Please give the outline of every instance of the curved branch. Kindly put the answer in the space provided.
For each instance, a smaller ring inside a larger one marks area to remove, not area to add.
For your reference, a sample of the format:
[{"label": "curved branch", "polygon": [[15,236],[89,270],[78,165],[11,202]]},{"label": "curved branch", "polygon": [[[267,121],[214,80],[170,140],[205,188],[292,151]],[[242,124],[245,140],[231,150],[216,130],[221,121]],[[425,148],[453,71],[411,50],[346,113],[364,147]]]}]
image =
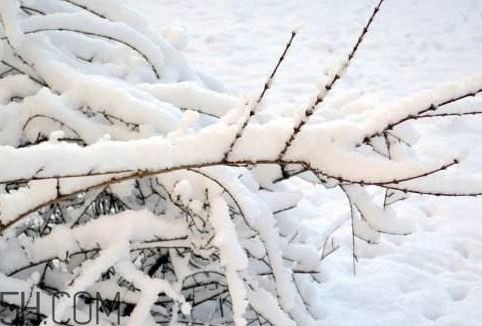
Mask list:
[{"label": "curved branch", "polygon": [[24,124],[22,128],[22,130],[25,130],[29,123],[33,121],[34,119],[38,118],[42,118],[49,119],[60,124],[62,126],[64,126],[76,135],[76,137],[80,139],[82,138],[78,132],[74,129],[62,121],[56,118],[52,117],[42,114],[36,114],[32,116],[28,118],[28,119]]},{"label": "curved branch", "polygon": [[[182,240],[186,240],[188,236],[175,238],[159,240],[150,240],[144,241],[133,248],[130,249],[130,252],[134,252],[146,249],[159,248],[191,248],[186,244]],[[63,258],[57,256],[45,258],[34,262],[30,262],[26,265],[19,267],[12,271],[6,274],[6,276],[10,277],[21,272],[40,265],[51,262],[54,260],[67,261],[73,257],[79,255],[98,252],[102,249],[99,248],[85,249],[80,250],[72,253],[68,253],[67,257]]]},{"label": "curved branch", "polygon": [[389,185],[383,185],[380,187],[382,187],[386,189],[397,190],[406,193],[410,193],[422,195],[438,196],[445,197],[477,197],[482,196],[482,191],[478,192],[447,192],[427,191],[410,188],[406,188],[397,186]]},{"label": "curved branch", "polygon": [[471,115],[478,115],[482,114],[482,111],[469,111],[468,112],[464,112],[442,113],[433,114],[421,115],[412,115],[405,118],[395,123],[392,123],[388,129],[392,129],[396,126],[410,120],[416,120],[428,118],[445,117],[451,117],[455,116],[459,117]]},{"label": "curved branch", "polygon": [[404,116],[395,121],[390,123],[385,127],[381,130],[374,132],[365,138],[364,141],[370,138],[381,136],[385,132],[406,121],[411,120],[415,120],[421,118],[437,117],[441,117],[455,115],[461,116],[463,115],[480,114],[479,111],[473,111],[465,113],[451,113],[429,114],[425,114],[427,113],[436,111],[440,108],[444,106],[458,101],[470,97],[474,97],[481,93],[482,93],[482,88],[476,89],[478,90],[468,92],[450,99],[445,100],[438,103],[433,103],[429,106],[418,111],[417,113]]},{"label": "curved branch", "polygon": [[[134,51],[138,53],[148,63],[155,75],[157,79],[160,79],[160,74],[154,65],[150,60],[147,55],[133,45],[125,41],[119,39],[112,36],[100,34],[101,33],[96,33],[68,28],[41,28],[34,30],[30,31],[26,31],[25,34],[31,34],[41,32],[53,31],[62,32],[71,32],[76,33],[102,38],[120,43],[130,48]],[[6,38],[1,38],[4,39]]]},{"label": "curved branch", "polygon": [[92,14],[98,17],[103,19],[107,19],[107,17],[95,11],[84,5],[76,3],[75,1],[67,0],[60,0],[70,4],[71,5],[81,9],[87,11]]},{"label": "curved branch", "polygon": [[[88,190],[107,186],[128,180],[158,175],[182,170],[186,170],[212,166],[218,166],[222,165],[229,166],[243,166],[261,164],[276,164],[281,165],[294,164],[298,164],[313,172],[342,183],[344,182],[352,184],[369,185],[379,186],[384,188],[404,191],[409,192],[418,192],[392,186],[395,184],[424,177],[446,169],[460,162],[454,159],[451,163],[442,165],[440,168],[404,178],[377,182],[368,182],[361,180],[350,180],[340,177],[332,176],[312,168],[305,161],[260,161],[256,162],[248,161],[216,162],[201,164],[185,165],[151,171],[119,171],[100,173],[93,173],[85,175],[56,176],[33,178],[29,180],[11,180],[3,183],[22,182],[34,180],[59,179],[65,178],[98,176],[113,175],[113,177],[109,179],[66,194],[59,193],[57,197],[31,208],[4,224],[0,230],[0,234],[11,227],[23,218],[44,207],[61,201],[75,195],[81,194]],[[478,196],[482,193],[471,193],[469,194],[448,194],[445,196]],[[434,195],[443,196],[443,193],[434,193]]]},{"label": "curved branch", "polygon": [[48,86],[45,82],[38,79],[23,71],[19,68],[9,63],[3,59],[0,62],[13,70],[25,75],[33,81],[44,87],[48,87]]}]

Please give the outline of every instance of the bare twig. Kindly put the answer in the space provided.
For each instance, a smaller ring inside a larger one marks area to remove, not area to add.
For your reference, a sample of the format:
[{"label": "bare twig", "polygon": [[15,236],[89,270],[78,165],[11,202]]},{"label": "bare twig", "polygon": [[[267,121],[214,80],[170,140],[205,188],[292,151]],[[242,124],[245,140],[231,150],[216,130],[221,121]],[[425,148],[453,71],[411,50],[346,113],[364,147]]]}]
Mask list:
[{"label": "bare twig", "polygon": [[284,49],[276,64],[271,73],[268,77],[264,85],[263,89],[256,99],[254,103],[248,102],[246,105],[249,111],[243,122],[241,126],[237,132],[235,137],[229,146],[228,150],[224,155],[224,160],[227,160],[239,138],[242,136],[245,129],[255,114],[258,106],[261,102],[265,94],[270,87],[273,80],[281,64],[284,60],[288,51],[291,46],[294,39],[297,34],[297,31],[292,31],[290,38],[286,44]]},{"label": "bare twig", "polygon": [[351,63],[353,58],[363,41],[382,4],[386,0],[380,0],[374,9],[372,13],[358,38],[354,46],[343,63],[334,75],[330,76],[325,86],[321,88],[314,102],[306,108],[301,117],[293,129],[293,131],[279,154],[278,159],[281,159],[286,153],[288,149],[292,144],[298,134],[308,121],[310,117],[315,111],[317,106],[324,101],[326,96],[336,83],[342,76]]}]

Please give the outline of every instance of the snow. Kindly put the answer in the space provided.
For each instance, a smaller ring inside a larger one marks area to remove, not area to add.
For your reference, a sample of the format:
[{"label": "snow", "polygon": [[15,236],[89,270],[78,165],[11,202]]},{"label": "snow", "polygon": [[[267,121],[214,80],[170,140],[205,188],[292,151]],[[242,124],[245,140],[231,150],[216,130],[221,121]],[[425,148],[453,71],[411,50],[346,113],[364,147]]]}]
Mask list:
[{"label": "snow", "polygon": [[226,271],[226,279],[229,285],[229,292],[232,300],[233,310],[233,319],[236,325],[244,326],[247,324],[246,320],[243,316],[248,305],[247,295],[247,291],[243,282],[239,274],[245,270],[248,264],[248,260],[243,249],[239,244],[234,226],[230,219],[228,207],[222,197],[219,189],[211,189],[209,195],[211,196],[212,210],[211,222],[216,232],[214,243],[220,250],[220,255],[221,265],[225,267]]},{"label": "snow", "polygon": [[143,84],[139,85],[139,88],[151,94],[163,102],[168,102],[180,107],[201,112],[210,115],[214,115],[220,117],[227,113],[227,111],[235,108],[240,105],[239,99],[229,95],[215,92],[201,88],[192,82],[183,82],[175,85],[163,84]]},{"label": "snow", "polygon": [[[83,269],[81,273],[66,290],[70,298],[74,297],[75,294],[85,290],[89,286],[94,283],[95,280],[100,277],[101,273],[108,269],[108,268],[127,255],[129,246],[124,241],[120,241],[103,250],[95,260],[91,261],[87,261],[82,265]],[[68,307],[72,306],[73,302],[66,298],[61,298],[57,304],[55,310],[59,317],[63,318],[64,314]],[[44,320],[43,324],[51,326],[56,324],[55,320],[49,316]]]},{"label": "snow", "polygon": [[[355,278],[352,272],[347,223],[337,230],[336,241],[341,242],[342,248],[331,255],[322,265],[323,282],[317,291],[315,309],[322,318],[322,325],[356,325],[362,321],[366,325],[479,325],[481,318],[482,282],[480,270],[481,235],[480,204],[478,199],[446,199],[413,196],[394,205],[398,217],[415,225],[415,231],[409,236],[382,236],[378,251],[371,250],[370,259],[360,258]],[[257,94],[292,29],[301,26],[291,51],[262,104],[263,114],[257,118],[267,123],[274,116],[290,116],[301,107],[305,107],[327,69],[338,62],[346,53],[375,3],[371,1],[275,1],[204,1],[202,6],[186,1],[172,1],[166,6],[147,0],[130,1],[154,23],[161,27],[180,20],[187,31],[190,40],[185,52],[196,66],[215,75],[226,83],[232,91],[245,96]],[[377,132],[380,120],[397,120],[382,113],[389,111],[402,117],[426,106],[441,99],[435,91],[425,90],[466,78],[481,70],[482,41],[480,16],[482,7],[478,1],[394,0],[385,2],[362,47],[342,80],[327,99],[311,123],[329,121],[348,116],[360,130],[365,128],[360,125],[370,124],[369,132]],[[480,144],[480,119],[462,119],[419,121],[414,124],[421,137],[416,149],[427,158],[441,157],[440,153],[457,155],[464,147],[470,153],[456,169],[461,171],[455,179],[447,173],[429,178],[421,187],[442,189],[465,188],[468,180],[457,178],[464,171],[479,172]],[[320,211],[318,217],[304,222],[323,233],[329,220],[342,222],[348,215],[346,200],[341,193],[334,195],[323,190],[307,190],[313,203]],[[462,105],[449,107],[458,110],[477,109],[481,104],[475,100]],[[369,247],[359,242],[362,253],[369,254]],[[262,170],[267,179],[272,170],[262,166]],[[377,116],[377,121],[366,120],[372,114]],[[422,90],[425,95],[412,96]],[[305,189],[310,189],[306,183],[300,182]],[[397,161],[406,157],[403,151]],[[405,102],[393,104],[404,97]],[[319,151],[323,149],[314,147],[310,151]],[[410,102],[421,105],[411,107]],[[211,64],[214,56],[217,64]]]},{"label": "snow", "polygon": [[257,311],[268,320],[275,325],[284,326],[296,326],[295,322],[288,317],[286,315],[277,305],[276,301],[263,289],[256,291],[248,290],[248,294],[249,300],[255,310]]},{"label": "snow", "polygon": [[[116,215],[106,216],[102,219],[95,220],[72,229],[61,225],[57,227],[47,236],[33,240],[28,238],[22,241],[22,248],[17,247],[17,242],[10,243],[6,248],[10,250],[11,259],[5,269],[11,271],[26,265],[25,259],[21,259],[17,262],[13,260],[14,255],[20,253],[20,257],[24,257],[23,250],[28,253],[28,261],[33,263],[57,257],[63,259],[70,253],[74,253],[83,250],[91,250],[99,247],[106,248],[122,239],[136,243],[142,241],[160,241],[182,239],[186,234],[186,225],[175,223],[161,216],[155,216],[147,210],[144,211],[130,212],[121,213]],[[57,245],[62,242],[62,246]]]},{"label": "snow", "polygon": [[39,204],[51,200],[56,197],[56,180],[40,180],[38,181],[33,181],[29,182],[28,187],[22,188],[11,194],[0,194],[0,204],[2,207],[2,213],[1,220],[3,224],[9,223],[25,210],[21,205],[24,205],[35,207]]},{"label": "snow", "polygon": [[136,307],[133,312],[132,316],[127,324],[128,326],[132,326],[146,323],[146,319],[150,319],[149,314],[151,307],[157,300],[158,293],[165,293],[174,299],[179,300],[182,304],[182,311],[184,314],[188,314],[190,309],[189,304],[185,303],[185,299],[177,293],[167,281],[160,279],[152,279],[137,269],[132,263],[123,261],[115,265],[121,275],[128,280],[131,280],[141,291],[141,297],[137,303]]},{"label": "snow", "polygon": [[[362,321],[367,325],[479,325],[482,292],[480,199],[471,197],[482,194],[480,117],[425,117],[439,113],[480,111],[482,83],[481,6],[475,0],[420,1],[386,0],[351,62],[345,61],[375,4],[371,1],[264,0],[243,2],[207,0],[201,5],[184,0],[161,3],[150,0],[124,0],[136,9],[125,7],[112,0],[22,1],[47,15],[31,14],[16,1],[0,1],[2,28],[2,70],[0,98],[0,289],[37,289],[44,266],[46,283],[70,293],[100,290],[111,296],[118,289],[135,307],[124,325],[220,323],[248,324],[260,317],[277,326],[354,325]],[[298,34],[260,104],[255,100],[293,30]],[[305,111],[322,96],[323,100],[300,131],[295,127],[307,118]],[[56,310],[70,317],[73,303],[65,299],[58,301]],[[283,172],[311,170],[279,183]],[[451,196],[456,198],[419,197],[417,193]],[[341,71],[342,77],[330,91],[329,86]],[[41,307],[48,317],[50,307]],[[467,99],[451,103],[457,96]]]},{"label": "snow", "polygon": [[2,0],[0,3],[0,11],[2,12],[1,17],[3,26],[3,30],[8,39],[9,44],[13,47],[16,48],[20,47],[23,40],[24,34],[20,26],[19,22],[18,15],[20,11],[20,1],[16,1]]}]

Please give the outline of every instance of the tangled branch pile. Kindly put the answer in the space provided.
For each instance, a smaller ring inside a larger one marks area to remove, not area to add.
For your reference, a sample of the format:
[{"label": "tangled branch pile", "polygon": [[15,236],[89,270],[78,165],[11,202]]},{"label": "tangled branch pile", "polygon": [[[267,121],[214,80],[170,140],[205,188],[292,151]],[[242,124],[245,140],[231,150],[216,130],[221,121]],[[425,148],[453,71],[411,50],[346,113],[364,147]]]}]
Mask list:
[{"label": "tangled branch pile", "polygon": [[[265,123],[256,122],[258,107],[297,33],[293,34],[260,95],[247,102],[226,94],[218,82],[191,69],[177,49],[150,28],[143,18],[115,1],[75,0],[0,0],[2,39],[0,93],[0,290],[40,294],[42,299],[40,321],[35,313],[20,315],[13,307],[20,306],[20,297],[5,297],[0,314],[6,319],[33,325],[54,323],[50,298],[59,291],[97,293],[112,303],[119,291],[122,302],[102,311],[101,325],[115,324],[114,312],[120,312],[122,325],[222,325],[317,325],[318,315],[309,307],[321,260],[336,248],[329,235],[319,241],[309,241],[312,234],[299,220],[315,208],[284,181],[298,176],[344,192],[350,204],[354,259],[356,238],[372,244],[382,234],[411,232],[388,205],[410,193],[456,196],[479,195],[482,191],[480,178],[468,175],[465,182],[454,184],[451,175],[443,171],[461,162],[460,154],[437,159],[417,158],[407,144],[415,141],[407,122],[419,119],[482,113],[473,111],[443,111],[447,105],[482,91],[482,74],[411,97],[391,106],[376,107],[334,120],[310,119],[349,66],[384,0],[379,1],[350,54],[328,74],[316,97],[294,117],[279,118]],[[72,320],[72,302],[65,298],[55,301],[57,319]],[[386,190],[385,202],[378,204],[366,191],[372,185]],[[85,312],[95,303],[91,299],[79,302]]]}]

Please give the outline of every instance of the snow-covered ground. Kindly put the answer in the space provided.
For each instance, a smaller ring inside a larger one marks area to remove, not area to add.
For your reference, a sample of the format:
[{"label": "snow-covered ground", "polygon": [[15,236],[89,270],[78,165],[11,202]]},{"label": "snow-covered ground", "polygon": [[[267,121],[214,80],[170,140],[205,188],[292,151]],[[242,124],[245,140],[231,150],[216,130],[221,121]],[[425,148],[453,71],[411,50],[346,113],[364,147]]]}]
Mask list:
[{"label": "snow-covered ground", "polygon": [[[322,317],[326,325],[385,325],[395,326],[420,325],[477,326],[482,325],[482,200],[478,198],[447,199],[414,196],[395,205],[400,216],[415,223],[416,231],[408,236],[385,236],[380,245],[356,244],[362,258],[357,265],[357,276],[353,277],[349,225],[342,227],[335,236],[343,247],[324,261],[322,269],[323,283],[317,290],[317,302],[312,303],[312,312]],[[263,103],[262,120],[278,115],[289,115],[316,95],[315,86],[324,80],[324,70],[338,62],[348,53],[375,4],[375,0],[227,0],[223,1],[207,0],[126,0],[142,13],[165,35],[181,47],[188,41],[184,52],[195,67],[218,78],[235,94],[248,97],[258,93],[293,30],[299,31],[291,49]],[[341,115],[360,106],[391,102],[402,97],[482,70],[482,0],[386,0],[364,43],[344,77],[317,113],[324,118]],[[418,146],[422,153],[431,154],[469,149],[469,157],[460,168],[479,173],[482,160],[482,120],[470,117],[465,119],[453,118],[442,121],[433,120],[414,124],[423,136]],[[319,210],[318,219],[305,221],[322,230],[327,221],[348,217],[349,211],[344,198],[339,194],[302,184]],[[481,97],[458,104],[481,108]]]}]

